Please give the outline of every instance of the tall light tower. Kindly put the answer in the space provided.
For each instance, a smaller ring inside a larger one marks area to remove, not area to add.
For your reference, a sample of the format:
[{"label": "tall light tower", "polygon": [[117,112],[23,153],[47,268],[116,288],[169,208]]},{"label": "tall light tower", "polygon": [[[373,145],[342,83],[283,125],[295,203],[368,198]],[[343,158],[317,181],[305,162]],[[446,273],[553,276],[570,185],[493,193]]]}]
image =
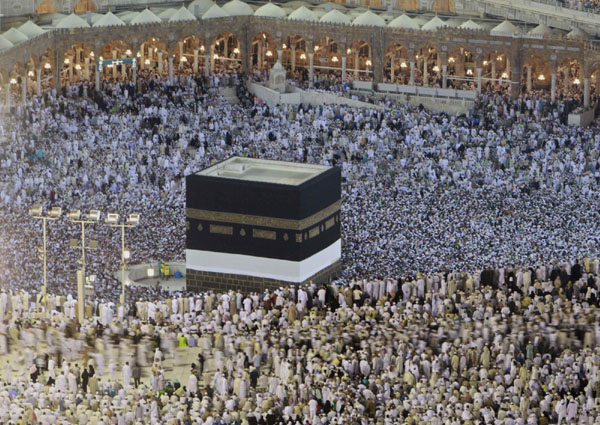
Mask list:
[{"label": "tall light tower", "polygon": [[43,266],[43,283],[41,293],[42,293],[42,297],[46,295],[47,285],[47,236],[46,225],[48,220],[56,220],[60,217],[62,213],[62,209],[59,207],[54,207],[49,211],[47,215],[43,215],[43,209],[42,205],[36,205],[29,209],[29,213],[33,218],[37,219],[42,220],[43,234],[43,246],[37,250],[42,254]]},{"label": "tall light tower", "polygon": [[125,223],[118,223],[119,215],[115,213],[109,213],[104,221],[111,227],[117,227],[121,229],[121,269],[122,291],[120,298],[120,302],[123,306],[125,303],[125,289],[126,285],[125,280],[126,261],[130,258],[131,254],[129,250],[125,248],[125,228],[135,227],[139,224],[140,218],[140,214],[130,214]]},{"label": "tall light tower", "polygon": [[[86,215],[82,215],[80,210],[75,210],[67,213],[67,217],[70,222],[81,224],[81,240],[80,245],[77,239],[70,239],[70,245],[72,248],[81,249],[82,256],[79,262],[81,265],[81,269],[78,273],[78,318],[81,324],[84,318],[84,302],[85,298],[84,289],[84,285],[88,283],[88,278],[86,274],[86,249],[97,249],[98,245],[97,241],[91,240],[89,242],[89,246],[86,246],[85,235],[85,224],[94,224],[99,221],[101,213],[97,210],[92,210]],[[89,282],[93,282],[90,276]]]}]

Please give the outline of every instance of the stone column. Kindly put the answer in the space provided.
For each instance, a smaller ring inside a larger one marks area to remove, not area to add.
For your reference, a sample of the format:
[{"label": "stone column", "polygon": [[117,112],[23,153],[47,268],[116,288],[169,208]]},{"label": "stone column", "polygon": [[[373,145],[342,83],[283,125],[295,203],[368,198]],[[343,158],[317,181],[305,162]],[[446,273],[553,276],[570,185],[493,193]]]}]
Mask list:
[{"label": "stone column", "polygon": [[505,72],[507,73],[509,80],[510,78],[510,71],[510,58],[508,57],[506,57],[506,65]]},{"label": "stone column", "polygon": [[[113,79],[116,79],[117,75],[117,66],[114,64],[113,63],[112,70]],[[117,59],[117,52],[116,50],[112,50],[112,57],[113,59]]]},{"label": "stone column", "polygon": [[414,59],[410,61],[410,74],[409,85],[415,85],[415,69],[416,65]]},{"label": "stone column", "polygon": [[205,53],[205,75],[206,77],[210,76],[210,53]]},{"label": "stone column", "polygon": [[27,72],[25,69],[24,75],[22,78],[22,98],[23,104],[26,104],[27,98],[27,83],[28,75],[27,77]]},{"label": "stone column", "polygon": [[42,69],[40,68],[41,69],[36,69],[37,85],[36,90],[38,95],[41,95],[42,91],[42,84],[41,79]]},{"label": "stone column", "polygon": [[584,109],[586,109],[586,110],[590,108],[590,81],[588,77],[584,78]]},{"label": "stone column", "polygon": [[556,72],[552,72],[551,75],[551,101],[554,102],[555,102],[556,98]]},{"label": "stone column", "polygon": [[158,53],[158,71],[160,76],[162,76],[163,72],[163,52],[161,51],[159,52]]},{"label": "stone column", "polygon": [[491,78],[494,79],[496,78],[496,58],[492,58],[491,63]]},{"label": "stone column", "polygon": [[140,50],[140,55],[139,59],[140,61],[140,65],[141,69],[146,69],[145,61],[144,56],[144,46],[142,43],[142,46]]},{"label": "stone column", "polygon": [[347,56],[345,55],[343,55],[341,59],[342,61],[342,81],[345,81],[346,79],[347,67]]},{"label": "stone column", "polygon": [[184,57],[183,42],[179,42],[179,51],[180,55],[179,66],[178,64],[179,69],[182,69],[184,65],[181,59]]},{"label": "stone column", "polygon": [[444,64],[442,66],[442,88],[446,89],[447,87],[447,66],[448,65]]},{"label": "stone column", "polygon": [[529,65],[527,67],[527,77],[526,84],[528,94],[532,89],[532,67],[533,66]]},{"label": "stone column", "polygon": [[168,69],[169,74],[168,77],[170,85],[171,83],[172,85],[174,80],[173,69],[173,56],[169,56],[168,61],[169,71]]},{"label": "stone column", "polygon": [[479,67],[477,69],[476,67],[477,83],[477,90],[478,94],[481,94],[482,86],[482,69],[483,68]]},{"label": "stone column", "polygon": [[214,72],[215,68],[215,60],[214,56],[215,54],[214,45],[209,49],[210,53],[209,57],[210,59],[210,68],[211,72]]},{"label": "stone column", "polygon": [[428,85],[428,71],[427,67],[428,63],[428,58],[424,54],[423,59],[423,86]]},{"label": "stone column", "polygon": [[296,56],[295,45],[292,45],[291,48],[291,70],[294,71],[295,71],[295,66]]},{"label": "stone column", "polygon": [[358,79],[359,77],[359,54],[358,49],[354,49],[355,51],[354,65],[355,69],[355,78]]},{"label": "stone column", "polygon": [[89,66],[90,66],[90,62],[89,57],[86,57],[84,61],[84,76],[86,81],[89,81],[90,77]]},{"label": "stone column", "polygon": [[395,78],[395,53],[392,53],[391,56],[390,63],[391,61],[390,77],[390,81],[393,85]]},{"label": "stone column", "polygon": [[309,55],[309,83],[311,87],[312,87],[314,79],[314,54],[315,53],[311,52],[307,55]]},{"label": "stone column", "polygon": [[8,83],[6,85],[6,106],[9,110],[11,106],[11,95],[10,91],[11,89],[11,85],[12,84]]},{"label": "stone column", "polygon": [[197,74],[198,72],[198,49],[195,49],[194,52],[193,66],[193,70],[194,74]]},{"label": "stone column", "polygon": [[138,67],[136,66],[132,66],[133,86],[134,85],[137,89],[137,73]]},{"label": "stone column", "polygon": [[97,71],[99,70],[96,70],[95,75],[95,86],[97,91],[101,90],[100,89],[100,72]]},{"label": "stone column", "polygon": [[262,41],[259,41],[257,44],[257,64],[260,70],[261,68],[262,70],[263,62],[263,45]]},{"label": "stone column", "polygon": [[73,61],[75,60],[71,59],[69,62],[68,68],[69,84],[73,84],[73,67],[74,69]]}]

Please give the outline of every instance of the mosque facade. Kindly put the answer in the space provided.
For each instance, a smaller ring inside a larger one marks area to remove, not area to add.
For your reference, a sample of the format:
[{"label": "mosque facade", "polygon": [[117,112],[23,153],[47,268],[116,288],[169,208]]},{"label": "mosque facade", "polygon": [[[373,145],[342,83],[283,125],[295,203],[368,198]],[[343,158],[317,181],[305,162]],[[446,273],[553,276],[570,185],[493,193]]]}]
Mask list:
[{"label": "mosque facade", "polygon": [[99,71],[95,63],[100,59],[136,58],[137,70],[153,69],[168,78],[180,72],[209,75],[219,67],[239,70],[266,69],[279,60],[289,70],[305,69],[311,77],[318,70],[336,71],[344,78],[370,81],[374,84],[387,83],[418,85],[414,75],[439,75],[445,88],[451,79],[472,81],[479,91],[486,80],[499,81],[512,86],[511,94],[516,98],[522,85],[528,89],[546,89],[555,96],[559,75],[561,84],[580,86],[588,107],[591,88],[596,86],[600,61],[600,53],[585,32],[576,29],[568,33],[541,24],[537,26],[452,17],[448,19],[432,16],[380,13],[364,8],[350,10],[341,5],[331,3],[317,6],[282,7],[269,3],[258,7],[234,0],[220,7],[208,0],[196,0],[186,7],[100,13],[39,15],[36,19],[10,29],[0,36],[0,60],[1,98],[5,104],[50,87],[58,88],[71,82],[100,80],[101,74],[133,79],[133,67],[129,65],[108,66]]}]

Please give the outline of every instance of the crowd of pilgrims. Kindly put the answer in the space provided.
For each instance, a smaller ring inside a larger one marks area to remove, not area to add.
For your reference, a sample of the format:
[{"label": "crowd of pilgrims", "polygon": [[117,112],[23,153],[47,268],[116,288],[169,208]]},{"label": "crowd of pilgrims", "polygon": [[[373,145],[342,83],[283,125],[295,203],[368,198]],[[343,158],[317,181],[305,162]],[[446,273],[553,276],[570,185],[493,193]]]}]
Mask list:
[{"label": "crowd of pilgrims", "polygon": [[[185,424],[495,424],[595,423],[600,421],[599,288],[597,193],[600,182],[600,138],[595,127],[565,127],[556,111],[565,106],[562,100],[548,110],[538,108],[534,95],[511,101],[506,92],[487,93],[467,115],[449,116],[375,97],[366,99],[384,109],[324,105],[268,106],[245,91],[241,76],[213,76],[209,79],[182,77],[171,85],[161,79],[138,78],[138,85],[103,82],[101,92],[82,84],[49,91],[25,105],[15,105],[0,125],[0,362],[0,423]],[[185,176],[232,155],[238,155],[340,166],[343,178],[343,271],[330,285],[280,289],[260,294],[226,293],[170,294],[155,288],[128,287],[126,305],[119,305],[120,233],[101,223],[86,227],[86,238],[100,241],[99,251],[88,251],[86,268],[97,277],[93,296],[85,302],[86,322],[75,324],[76,273],[80,252],[69,248],[68,238],[79,238],[80,228],[64,219],[48,223],[48,296],[41,299],[40,223],[27,215],[28,208],[41,201],[45,207],[142,214],[142,226],[126,231],[131,263],[184,259],[185,223]],[[185,382],[171,383],[166,365],[188,351],[198,355]],[[218,95],[223,80],[236,86],[240,104],[230,104]]]}]

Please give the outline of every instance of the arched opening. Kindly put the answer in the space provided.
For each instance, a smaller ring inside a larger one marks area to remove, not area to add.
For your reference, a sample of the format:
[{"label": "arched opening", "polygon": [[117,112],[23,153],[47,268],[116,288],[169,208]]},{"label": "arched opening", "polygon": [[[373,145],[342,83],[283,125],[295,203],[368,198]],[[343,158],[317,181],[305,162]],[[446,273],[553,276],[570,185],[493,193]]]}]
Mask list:
[{"label": "arched opening", "polygon": [[51,88],[55,86],[55,73],[57,69],[57,66],[55,58],[56,55],[49,49],[47,49],[40,58],[41,74],[41,84],[42,92]]},{"label": "arched opening", "polygon": [[497,89],[499,87],[510,87],[510,61],[506,54],[496,51],[494,51],[484,56],[482,64],[482,73],[483,87],[484,91],[487,90]]},{"label": "arched opening", "polygon": [[213,72],[222,73],[230,73],[239,71],[242,65],[241,46],[237,37],[228,31],[216,37],[211,47],[212,51],[211,54],[213,66],[212,65]]},{"label": "arched opening", "polygon": [[60,76],[61,80],[61,85],[69,85],[84,81],[90,81],[90,77],[93,73],[95,68],[95,55],[93,51],[85,45],[80,42],[69,47],[64,53]]},{"label": "arched opening", "polygon": [[[557,79],[556,83],[557,99],[567,98],[583,100],[583,89],[584,81],[581,64],[576,58],[567,58],[558,64],[556,73]],[[595,83],[591,85],[595,87]],[[591,79],[592,83],[595,81]]]},{"label": "arched opening", "polygon": [[524,66],[522,72],[522,80],[521,78],[522,85],[527,92],[531,92],[533,90],[550,93],[549,92],[551,85],[551,79],[550,70],[547,62],[542,58],[536,55],[529,57]]},{"label": "arched opening", "polygon": [[94,12],[96,12],[98,9],[96,5],[93,0],[79,0],[75,6],[73,10],[74,13],[81,13],[89,11]]},{"label": "arched opening", "polygon": [[347,70],[349,75],[353,74],[353,78],[359,80],[372,80],[372,69],[371,48],[368,42],[360,41],[354,41],[347,50]]},{"label": "arched opening", "polygon": [[149,76],[153,74],[158,74],[158,76],[164,76],[164,74],[168,72],[168,51],[164,42],[157,38],[150,38],[141,44],[140,49],[137,55],[139,61],[138,72],[142,73]]},{"label": "arched opening", "polygon": [[373,7],[382,7],[382,0],[361,0],[361,4],[362,6]]},{"label": "arched opening", "polygon": [[409,10],[415,10],[419,9],[418,1],[416,0],[396,0],[395,3],[395,7],[400,9]]},{"label": "arched opening", "polygon": [[36,14],[47,14],[58,13],[59,10],[57,5],[56,4],[53,0],[44,0],[37,6],[36,10]]},{"label": "arched opening", "polygon": [[447,12],[454,13],[455,9],[453,0],[435,0],[432,6],[432,11],[437,12]]},{"label": "arched opening", "polygon": [[[123,40],[113,40],[105,45],[99,58],[97,59],[102,60],[114,59],[115,60],[133,58],[133,51]],[[133,79],[133,66],[129,64],[108,64],[102,68],[101,78],[105,79],[120,80],[124,80]],[[137,58],[137,65],[139,68],[139,58]]]},{"label": "arched opening", "polygon": [[399,44],[395,44],[387,49],[385,57],[384,76],[385,81],[396,84],[408,84],[410,79],[410,71],[409,60],[406,48]]},{"label": "arched opening", "polygon": [[25,64],[26,88],[27,95],[30,96],[38,93],[37,77],[37,73],[38,65],[35,57],[31,57]]},{"label": "arched opening", "polygon": [[[449,88],[471,90],[476,88],[476,66],[474,58],[471,52],[463,48],[455,49],[448,57],[447,74],[447,87]],[[440,66],[436,61],[436,65]]]},{"label": "arched opening", "polygon": [[336,41],[328,37],[320,40],[315,44],[313,49],[314,53],[313,62],[313,66],[315,74],[319,80],[341,78],[342,58],[342,54],[340,47]]},{"label": "arched opening", "polygon": [[421,47],[418,51],[415,57],[416,61],[415,84],[430,87],[441,87],[442,81],[441,63],[439,63],[439,56],[436,47]]},{"label": "arched opening", "polygon": [[265,32],[261,32],[255,36],[251,43],[251,65],[255,70],[262,71],[266,69],[269,70],[277,60],[277,46],[272,36]]},{"label": "arched opening", "polygon": [[204,63],[204,52],[205,48],[199,38],[195,36],[186,36],[178,41],[178,42],[173,53],[174,57],[174,72],[179,75],[196,75],[202,67]]},{"label": "arched opening", "polygon": [[22,92],[25,81],[24,74],[25,76],[25,66],[21,62],[17,62],[13,67],[9,74],[9,89],[11,93],[11,105],[14,105],[18,103],[22,103]]},{"label": "arched opening", "polygon": [[296,35],[290,35],[285,40],[282,46],[283,52],[282,65],[288,70],[288,78],[297,79],[301,81],[308,79],[308,65],[309,63],[307,54],[308,54],[305,41],[303,37]]}]

